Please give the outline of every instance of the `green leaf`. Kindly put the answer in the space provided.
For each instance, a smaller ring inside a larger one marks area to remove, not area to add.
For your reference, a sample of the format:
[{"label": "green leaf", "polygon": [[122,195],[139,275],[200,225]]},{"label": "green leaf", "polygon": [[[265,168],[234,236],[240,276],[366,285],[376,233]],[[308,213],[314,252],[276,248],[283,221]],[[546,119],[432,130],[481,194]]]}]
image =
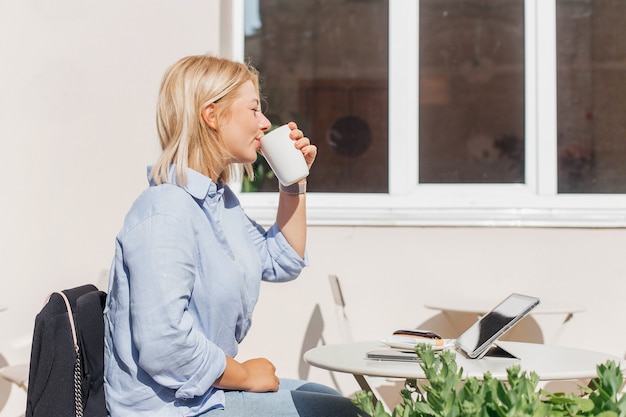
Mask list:
[{"label": "green leaf", "polygon": [[[580,395],[569,393],[552,393],[545,390],[536,389],[540,378],[535,372],[521,372],[520,366],[513,366],[507,369],[507,381],[496,380],[489,372],[484,374],[482,380],[473,377],[462,380],[463,369],[458,367],[454,352],[444,351],[436,355],[430,346],[425,344],[416,346],[416,352],[422,361],[421,365],[426,377],[425,381],[408,380],[401,393],[403,402],[394,408],[392,417],[583,417],[626,417],[626,397],[620,393],[625,379],[617,363],[609,361],[597,366],[598,378],[592,381],[589,387],[580,387]],[[355,394],[353,402],[361,409],[374,417],[389,417],[379,402],[374,406],[372,393],[360,392]]]},{"label": "green leaf", "polygon": [[360,391],[355,393],[354,397],[352,398],[352,402],[360,409],[368,414],[373,417],[392,417],[385,411],[381,402],[377,402],[374,407],[373,393],[368,391]]},{"label": "green leaf", "polygon": [[618,415],[616,412],[612,411],[604,411],[594,415],[596,417],[618,417]]}]

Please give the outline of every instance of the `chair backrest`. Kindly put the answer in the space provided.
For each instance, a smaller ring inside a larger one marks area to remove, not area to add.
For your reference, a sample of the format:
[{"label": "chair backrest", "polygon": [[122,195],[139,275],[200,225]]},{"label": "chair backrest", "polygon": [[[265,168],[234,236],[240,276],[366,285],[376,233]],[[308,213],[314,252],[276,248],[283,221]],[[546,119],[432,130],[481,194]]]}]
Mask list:
[{"label": "chair backrest", "polygon": [[65,417],[69,416],[86,417],[106,417],[108,414],[106,409],[103,384],[104,366],[104,327],[103,312],[106,294],[90,284],[51,294],[47,302],[35,319],[29,374],[26,413],[26,417]]}]

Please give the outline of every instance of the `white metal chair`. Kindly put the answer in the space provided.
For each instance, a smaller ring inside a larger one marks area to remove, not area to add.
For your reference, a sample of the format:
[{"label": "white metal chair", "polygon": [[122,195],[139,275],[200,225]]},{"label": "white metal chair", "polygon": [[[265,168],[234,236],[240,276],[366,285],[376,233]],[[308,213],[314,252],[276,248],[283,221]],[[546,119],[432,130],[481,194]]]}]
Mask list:
[{"label": "white metal chair", "polygon": [[[24,391],[23,395],[27,395],[28,365],[24,364],[10,366],[4,361],[2,361],[4,366],[0,367],[0,386],[4,386],[4,388],[0,388],[1,393],[0,404],[0,415],[4,415],[5,407],[9,401],[9,397],[11,394],[11,388],[14,383]],[[24,417],[23,411],[21,411],[18,417]],[[2,359],[2,355],[0,355],[0,359]]]},{"label": "white metal chair", "polygon": [[17,365],[7,366],[0,368],[0,376],[6,380],[10,382],[15,384],[26,392],[27,392],[27,384],[28,378],[29,368],[28,364],[19,364]]},{"label": "white metal chair", "polygon": [[[360,376],[360,378],[356,378],[357,382],[362,389],[371,390],[375,392],[375,397],[381,400],[386,411],[390,413],[394,405],[400,401],[399,393],[405,382],[404,379],[400,379],[377,377],[370,377]],[[343,343],[353,342],[353,338],[350,321],[346,312],[346,300],[337,274],[329,274],[328,277],[335,306],[337,321],[342,334]]]}]

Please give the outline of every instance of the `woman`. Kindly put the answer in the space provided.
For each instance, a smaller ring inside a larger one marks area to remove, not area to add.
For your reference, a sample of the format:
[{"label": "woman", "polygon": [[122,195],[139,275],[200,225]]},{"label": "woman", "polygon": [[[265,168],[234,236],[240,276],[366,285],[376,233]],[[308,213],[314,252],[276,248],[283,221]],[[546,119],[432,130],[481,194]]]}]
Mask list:
[{"label": "woman", "polygon": [[[117,238],[105,315],[105,390],[110,417],[129,416],[332,416],[357,415],[349,400],[326,387],[301,381],[278,380],[272,363],[264,357],[240,362],[234,359],[240,342],[248,332],[261,281],[286,281],[296,278],[306,263],[306,209],[304,187],[281,187],[276,222],[267,232],[245,216],[236,197],[226,184],[243,164],[249,176],[263,137],[271,122],[261,113],[257,71],[243,64],[208,56],[192,56],[179,60],[165,74],[158,99],[157,124],[163,153],[149,174],[150,187],[142,193],[134,203]],[[317,150],[292,121],[290,125],[294,146],[302,152],[309,167],[314,163]]]}]

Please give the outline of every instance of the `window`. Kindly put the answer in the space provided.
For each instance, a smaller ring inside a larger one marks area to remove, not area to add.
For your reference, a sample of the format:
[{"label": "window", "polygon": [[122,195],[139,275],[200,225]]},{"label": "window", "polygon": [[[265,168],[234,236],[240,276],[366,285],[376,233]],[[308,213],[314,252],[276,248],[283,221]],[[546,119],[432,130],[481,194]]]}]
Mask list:
[{"label": "window", "polygon": [[419,183],[524,183],[524,0],[421,0],[419,10],[420,19],[419,32]]},{"label": "window", "polygon": [[[263,72],[268,116],[278,124],[293,118],[321,150],[310,177],[309,222],[321,224],[430,225],[626,226],[626,155],[625,124],[621,122],[626,104],[626,45],[625,4],[619,0],[358,0],[293,0],[286,2],[263,0],[241,0],[233,5],[233,18],[246,23],[233,25],[234,57],[250,59]],[[276,184],[268,181],[255,192],[240,194],[248,210],[255,217],[271,221],[276,203]]]},{"label": "window", "polygon": [[[346,1],[321,2],[316,0],[278,1],[246,1],[246,9],[249,14],[245,39],[245,55],[261,73],[263,95],[267,97],[266,114],[273,124],[280,125],[294,119],[319,148],[318,158],[308,180],[308,190],[312,192],[388,192],[388,186],[388,22],[388,0]],[[257,183],[259,191],[277,190],[277,183],[261,156],[256,164],[263,164]]]},{"label": "window", "polygon": [[559,193],[626,193],[626,2],[619,0],[582,1],[578,0],[559,0],[556,7],[557,51],[558,188]]}]

